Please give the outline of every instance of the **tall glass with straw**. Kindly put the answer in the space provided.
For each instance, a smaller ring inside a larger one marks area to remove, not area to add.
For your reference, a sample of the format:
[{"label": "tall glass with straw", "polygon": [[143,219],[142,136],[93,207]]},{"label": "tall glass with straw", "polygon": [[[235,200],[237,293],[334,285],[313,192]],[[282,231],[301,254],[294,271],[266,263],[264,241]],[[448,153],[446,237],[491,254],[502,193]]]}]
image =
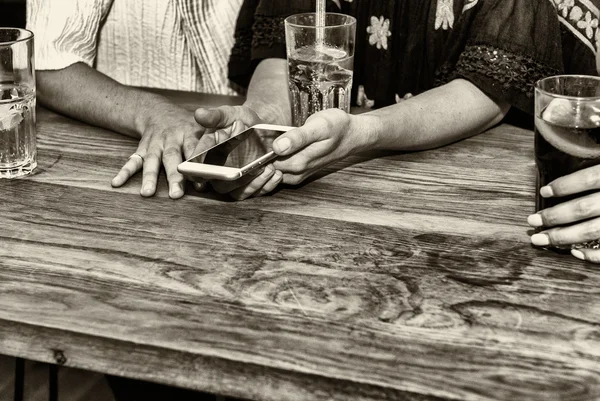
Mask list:
[{"label": "tall glass with straw", "polygon": [[310,115],[322,110],[330,108],[337,108],[350,112],[350,99],[352,82],[356,24],[355,18],[343,14],[325,13],[325,0],[317,0],[317,12],[292,15],[285,20],[286,43],[288,66],[289,70],[288,79],[292,110],[292,125],[297,126],[302,125]]}]

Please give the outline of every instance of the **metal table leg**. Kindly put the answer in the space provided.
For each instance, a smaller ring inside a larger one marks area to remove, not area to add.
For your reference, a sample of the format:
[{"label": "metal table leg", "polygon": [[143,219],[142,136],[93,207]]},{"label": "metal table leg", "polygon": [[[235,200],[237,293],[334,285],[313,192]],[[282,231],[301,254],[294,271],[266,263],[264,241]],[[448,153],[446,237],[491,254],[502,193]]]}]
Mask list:
[{"label": "metal table leg", "polygon": [[49,368],[49,401],[58,401],[58,366],[50,363]]},{"label": "metal table leg", "polygon": [[24,359],[20,358],[15,358],[15,372],[14,395],[14,401],[23,401],[24,395],[24,377],[25,369],[24,365],[25,363]]}]

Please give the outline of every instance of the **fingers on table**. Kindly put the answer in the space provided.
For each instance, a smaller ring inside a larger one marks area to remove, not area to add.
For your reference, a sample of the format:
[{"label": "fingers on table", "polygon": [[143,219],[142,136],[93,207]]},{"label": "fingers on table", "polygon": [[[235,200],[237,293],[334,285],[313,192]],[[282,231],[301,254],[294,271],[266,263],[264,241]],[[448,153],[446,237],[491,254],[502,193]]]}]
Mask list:
[{"label": "fingers on table", "polygon": [[575,249],[571,250],[571,254],[579,259],[587,261],[594,263],[600,263],[600,249],[589,249],[584,248],[580,249]]},{"label": "fingers on table", "polygon": [[[270,190],[275,188],[281,179],[281,172],[277,173],[274,167],[270,164],[265,167],[264,171],[249,182],[248,184],[231,191],[230,196],[234,199],[239,200],[243,200],[255,195],[267,186],[267,189],[271,188]],[[274,180],[275,174],[279,174],[279,178]]]},{"label": "fingers on table", "polygon": [[547,245],[559,246],[577,244],[600,239],[600,218],[595,218],[584,222],[569,226],[549,229],[533,235],[531,238],[533,244],[540,246],[549,246]]},{"label": "fingers on table", "polygon": [[183,161],[180,148],[171,144],[162,152],[162,160],[169,185],[169,196],[173,199],[181,198],[184,194],[184,188],[183,184],[185,180],[183,175],[177,171],[177,166]]},{"label": "fingers on table", "polygon": [[235,181],[212,181],[213,187],[218,193],[229,194],[233,199],[240,200],[245,199],[253,195],[261,189],[264,185],[268,184],[272,185],[269,181],[275,173],[275,170],[271,163],[263,169],[252,172]]},{"label": "fingers on table", "polygon": [[560,196],[569,195],[596,189],[600,189],[600,165],[596,165],[559,178],[540,189],[540,194],[545,197]]},{"label": "fingers on table", "polygon": [[142,186],[140,194],[145,197],[153,196],[156,191],[158,175],[160,170],[161,160],[159,154],[155,153],[149,153],[145,158],[143,168],[143,173]]},{"label": "fingers on table", "polygon": [[275,170],[274,174],[271,177],[262,187],[259,191],[254,194],[254,196],[262,196],[273,191],[282,181],[283,177],[283,173],[279,170]]},{"label": "fingers on table", "polygon": [[528,223],[534,227],[550,227],[567,224],[600,216],[600,193],[596,193],[565,202],[541,211],[528,217]]},{"label": "fingers on table", "polygon": [[129,178],[135,174],[142,169],[144,161],[143,157],[137,153],[135,153],[129,157],[127,161],[120,170],[114,178],[112,179],[111,184],[114,187],[120,187],[129,180]]}]

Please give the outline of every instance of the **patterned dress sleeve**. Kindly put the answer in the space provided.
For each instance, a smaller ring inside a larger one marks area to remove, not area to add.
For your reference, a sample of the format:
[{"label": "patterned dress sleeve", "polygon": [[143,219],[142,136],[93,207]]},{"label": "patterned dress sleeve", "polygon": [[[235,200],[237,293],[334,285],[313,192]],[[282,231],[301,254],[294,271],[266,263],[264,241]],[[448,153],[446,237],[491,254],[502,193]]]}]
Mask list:
[{"label": "patterned dress sleeve", "polygon": [[[296,0],[292,1],[276,0],[244,0],[236,25],[235,42],[229,62],[229,79],[243,87],[247,87],[253,72],[260,61],[269,58],[286,58],[284,21],[286,17],[298,13],[311,12],[315,11],[315,0]],[[340,11],[336,1],[331,0],[327,2],[328,11]]]},{"label": "patterned dress sleeve", "polygon": [[600,39],[599,19],[600,15],[600,0],[552,0],[557,10],[558,18],[561,25],[563,54],[563,63],[565,68],[565,72],[569,74],[577,74],[598,75],[595,59],[598,43]]},{"label": "patterned dress sleeve", "polygon": [[113,0],[73,0],[69,7],[65,7],[62,0],[27,0],[27,28],[35,34],[35,49],[36,69],[43,70],[55,70],[65,68],[75,63],[80,62],[93,66],[96,55],[96,45],[98,33],[101,22],[107,14]]},{"label": "patterned dress sleeve", "polygon": [[[471,10],[463,10],[463,13],[475,12],[467,37],[466,44],[459,56],[454,71],[453,77],[461,77],[469,80],[494,99],[503,100],[527,114],[533,114],[533,88],[536,81],[546,76],[564,72],[562,53],[561,31],[555,7],[550,0],[479,0],[479,4]],[[477,3],[477,0],[469,0],[467,4]]]}]

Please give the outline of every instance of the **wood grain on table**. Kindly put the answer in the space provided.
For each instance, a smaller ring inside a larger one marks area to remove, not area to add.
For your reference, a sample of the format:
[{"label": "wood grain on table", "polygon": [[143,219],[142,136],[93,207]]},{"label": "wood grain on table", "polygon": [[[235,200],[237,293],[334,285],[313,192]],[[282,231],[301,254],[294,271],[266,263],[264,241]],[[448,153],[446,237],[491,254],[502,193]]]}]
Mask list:
[{"label": "wood grain on table", "polygon": [[[190,187],[182,200],[170,201],[164,176],[155,198],[139,197],[140,177],[117,190],[109,182],[136,147],[134,140],[39,109],[38,116],[39,172],[25,179],[0,182],[0,353],[256,400],[427,400],[450,399],[481,400],[600,400],[600,271],[597,266],[530,246],[526,218],[534,209],[533,132],[503,125],[478,136],[441,149],[418,153],[366,153],[332,166],[302,187],[283,187],[272,195],[236,203],[210,193],[196,193]],[[238,104],[241,99],[166,92],[191,110],[201,105]]]}]

